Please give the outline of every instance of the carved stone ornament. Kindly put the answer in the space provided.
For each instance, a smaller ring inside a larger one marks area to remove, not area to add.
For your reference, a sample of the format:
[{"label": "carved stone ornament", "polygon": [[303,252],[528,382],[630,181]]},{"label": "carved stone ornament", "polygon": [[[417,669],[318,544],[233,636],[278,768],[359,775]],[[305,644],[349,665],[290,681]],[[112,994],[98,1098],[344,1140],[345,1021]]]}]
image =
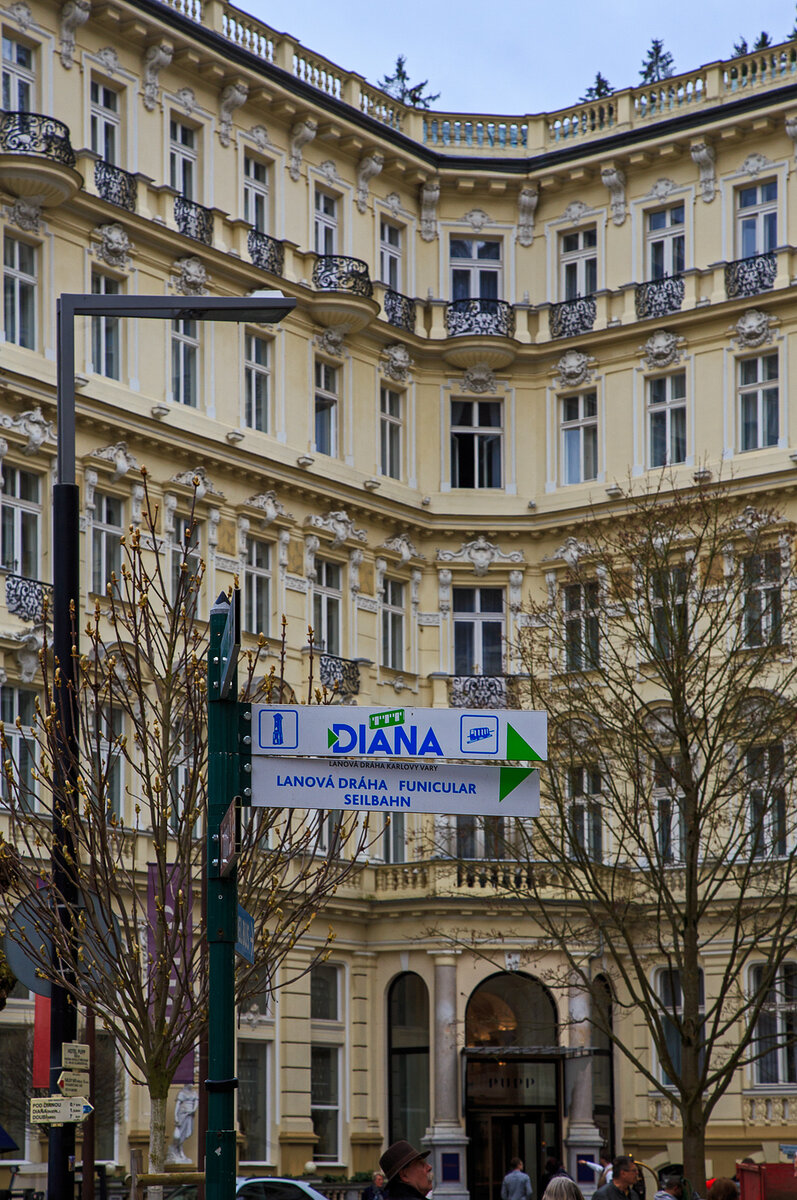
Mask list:
[{"label": "carved stone ornament", "polygon": [[523,571],[511,571],[509,574],[509,607],[511,612],[516,616],[521,610],[523,601],[522,597],[523,575]]},{"label": "carved stone ornament", "polygon": [[250,131],[250,136],[260,151],[265,150],[271,146],[270,138],[266,126],[259,124],[252,127]]},{"label": "carved stone ornament", "polygon": [[666,178],[659,178],[653,185],[648,194],[648,198],[656,200],[663,200],[670,196],[677,186],[672,179]]},{"label": "carved stone ornament", "polygon": [[567,206],[563,214],[563,219],[571,223],[576,224],[593,211],[590,206],[580,200],[576,200]]},{"label": "carved stone ornament", "polygon": [[358,211],[362,213],[366,213],[370,181],[381,173],[384,163],[384,155],[376,151],[372,151],[364,156],[359,162],[357,169],[357,177],[356,199]]},{"label": "carved stone ornament", "polygon": [[176,92],[177,99],[187,115],[192,115],[198,108],[195,91],[188,86],[184,86]]},{"label": "carved stone ornament", "polygon": [[111,45],[100,49],[95,56],[97,60],[110,75],[114,75],[120,66],[118,53]]},{"label": "carved stone ornament", "polygon": [[222,145],[226,147],[230,145],[234,111],[247,102],[249,91],[248,84],[243,80],[233,80],[223,88],[220,98],[220,116],[219,139]]},{"label": "carved stone ornament", "polygon": [[170,277],[172,285],[176,291],[183,295],[207,295],[208,272],[202,262],[195,256],[187,256],[177,260],[174,264],[175,275]]},{"label": "carved stone ornament", "polygon": [[76,36],[76,30],[87,21],[91,12],[91,5],[90,0],[68,0],[62,5],[60,24],[60,55],[62,66],[67,69],[73,67]]},{"label": "carved stone ornament", "polygon": [[339,178],[336,165],[332,160],[327,160],[320,164],[318,169],[325,178],[329,184],[334,184],[339,183]]},{"label": "carved stone ornament", "polygon": [[494,373],[488,364],[481,362],[472,365],[465,371],[461,387],[463,391],[481,394],[496,391],[496,379]]},{"label": "carved stone ornament", "polygon": [[39,668],[40,656],[44,643],[42,627],[32,630],[25,630],[12,635],[19,647],[16,651],[21,683],[31,683],[36,676]]},{"label": "carved stone ornament", "polygon": [[290,142],[289,172],[292,180],[297,181],[300,177],[304,146],[315,138],[317,130],[317,122],[310,118],[303,118],[294,123],[291,129]]},{"label": "carved stone ornament", "polygon": [[130,265],[130,251],[134,248],[121,224],[117,223],[108,223],[97,227],[92,233],[101,240],[95,250],[96,256],[113,268],[124,269]]},{"label": "carved stone ornament", "polygon": [[352,549],[349,554],[349,588],[351,593],[356,596],[360,590],[360,567],[362,563],[364,555],[362,549]]},{"label": "carved stone ornament", "polygon": [[439,571],[438,576],[438,607],[441,614],[445,614],[450,611],[451,603],[451,587],[453,575],[451,570],[446,568]]},{"label": "carved stone ornament", "polygon": [[691,157],[699,169],[699,177],[702,197],[705,203],[710,203],[714,199],[716,192],[715,152],[707,141],[695,141],[690,148]]},{"label": "carved stone ornament", "polygon": [[610,205],[613,223],[617,226],[621,226],[626,218],[625,175],[620,169],[612,165],[608,165],[601,168],[601,180],[610,192]]},{"label": "carved stone ornament", "polygon": [[760,152],[753,152],[747,156],[740,168],[740,172],[751,178],[755,178],[764,170],[772,166],[772,161]]},{"label": "carved stone ornament", "polygon": [[396,382],[406,383],[411,381],[411,369],[414,365],[414,361],[411,357],[407,348],[403,343],[395,343],[384,348],[381,366],[384,375]]},{"label": "carved stone ornament", "polygon": [[166,39],[149,45],[143,56],[143,101],[145,108],[149,111],[153,111],[158,102],[159,88],[159,74],[162,69],[168,67],[171,63],[174,51],[173,46]]},{"label": "carved stone ornament", "polygon": [[654,332],[647,340],[642,351],[648,370],[661,369],[680,362],[680,348],[684,343],[684,339],[667,330],[661,329]]},{"label": "carved stone ornament", "polygon": [[20,228],[28,232],[38,233],[41,219],[41,204],[25,197],[19,197],[7,211],[9,220]]},{"label": "carved stone ornament", "polygon": [[443,550],[437,550],[437,562],[457,562],[468,561],[472,564],[475,575],[480,576],[486,575],[492,563],[524,563],[524,558],[521,551],[504,552],[495,544],[488,541],[482,534],[471,541],[463,544],[459,551]]},{"label": "carved stone ornament", "polygon": [[773,338],[773,329],[774,321],[767,313],[754,309],[747,309],[737,321],[735,328],[736,332],[734,339],[739,349],[755,348],[771,342]]},{"label": "carved stone ornament", "polygon": [[333,536],[333,548],[341,546],[347,541],[365,542],[368,538],[365,529],[357,529],[352,518],[343,510],[338,510],[330,512],[324,516],[313,514],[306,518],[305,524],[310,527],[325,531]]},{"label": "carved stone ornament", "polygon": [[591,555],[592,549],[588,543],[582,542],[572,536],[568,536],[562,544],[549,555],[545,557],[544,561],[552,561],[559,560],[564,561],[566,565],[572,569],[582,557]]},{"label": "carved stone ornament", "polygon": [[518,204],[517,241],[523,246],[531,246],[533,242],[536,210],[539,199],[539,188],[537,183],[525,185],[518,194]]},{"label": "carved stone ornament", "polygon": [[399,555],[403,565],[408,564],[412,559],[421,560],[426,556],[421,555],[407,533],[401,533],[388,538],[383,544],[383,548]]},{"label": "carved stone ornament", "polygon": [[463,215],[463,221],[470,225],[471,229],[475,232],[480,232],[488,225],[493,223],[488,214],[482,209],[475,208]]},{"label": "carved stone ornament", "polygon": [[433,241],[438,237],[437,218],[437,209],[440,193],[440,184],[438,180],[424,182],[420,189],[421,211],[421,225],[420,230],[422,240],[429,242]]},{"label": "carved stone ornament", "polygon": [[385,202],[392,216],[397,217],[403,214],[400,196],[397,193],[393,192],[386,197]]},{"label": "carved stone ornament", "polygon": [[338,329],[333,327],[325,329],[316,335],[314,339],[314,343],[321,352],[331,357],[342,358],[344,354],[344,332]]},{"label": "carved stone ornament", "polygon": [[315,558],[320,546],[320,539],[314,535],[310,535],[305,538],[304,555],[304,562],[305,568],[304,572],[306,580],[315,580],[316,576]]},{"label": "carved stone ornament", "polygon": [[207,495],[212,495],[224,499],[223,493],[219,491],[209,478],[204,466],[200,466],[193,469],[189,469],[178,473],[171,477],[170,482],[195,490],[197,500],[201,500]]},{"label": "carved stone ornament", "polygon": [[6,414],[0,414],[0,427],[7,430],[18,434],[27,440],[23,450],[24,454],[30,456],[36,454],[46,441],[55,442],[56,438],[53,424],[45,419],[42,414],[41,408],[37,406],[33,409],[14,416]]},{"label": "carved stone ornament", "polygon": [[114,463],[115,470],[112,477],[113,481],[117,481],[129,473],[131,469],[139,469],[139,464],[136,458],[129,450],[126,441],[121,441],[115,444],[107,446],[93,452],[91,457]]},{"label": "carved stone ornament", "polygon": [[560,358],[557,364],[558,375],[554,382],[556,387],[576,387],[592,381],[593,373],[590,365],[592,361],[586,353],[575,350],[568,350]]},{"label": "carved stone ornament", "polygon": [[795,156],[797,159],[797,113],[792,113],[785,116],[785,131],[787,135],[795,144]]},{"label": "carved stone ornament", "polygon": [[34,24],[31,10],[29,5],[23,0],[17,0],[9,6],[8,14],[12,20],[16,22],[24,32]]},{"label": "carved stone ornament", "polygon": [[251,496],[246,502],[247,506],[256,508],[261,514],[261,527],[265,528],[279,517],[290,517],[283,504],[277,497],[273,490]]}]

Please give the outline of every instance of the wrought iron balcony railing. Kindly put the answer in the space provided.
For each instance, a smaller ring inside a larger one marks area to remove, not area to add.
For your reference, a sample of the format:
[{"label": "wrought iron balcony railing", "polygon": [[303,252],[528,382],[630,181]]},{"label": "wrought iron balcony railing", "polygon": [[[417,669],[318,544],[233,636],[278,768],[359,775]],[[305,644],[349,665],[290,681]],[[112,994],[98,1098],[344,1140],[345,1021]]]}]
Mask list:
[{"label": "wrought iron balcony railing", "polygon": [[283,243],[255,229],[250,229],[247,240],[248,250],[253,264],[262,270],[276,276],[282,276],[284,271],[284,264],[285,252]]},{"label": "wrought iron balcony railing", "polygon": [[651,317],[660,317],[680,310],[684,299],[684,281],[682,276],[676,275],[650,281],[637,285],[635,295],[635,305],[636,315],[639,320]]},{"label": "wrought iron balcony railing", "polygon": [[174,211],[175,221],[179,230],[182,234],[209,246],[213,244],[213,214],[211,210],[197,203],[182,196],[176,196],[174,204]]},{"label": "wrought iron balcony railing", "polygon": [[25,620],[42,623],[45,599],[50,600],[52,592],[52,585],[30,578],[14,574],[6,574],[5,597],[7,611]]},{"label": "wrought iron balcony railing", "polygon": [[70,140],[70,131],[65,123],[55,118],[42,114],[27,112],[8,111],[0,115],[0,153],[41,156],[70,168],[75,166],[76,159]]},{"label": "wrought iron balcony railing", "polygon": [[727,299],[750,297],[771,289],[774,284],[777,266],[775,252],[764,254],[741,259],[725,264],[725,284]]},{"label": "wrought iron balcony railing", "polygon": [[488,708],[501,709],[518,707],[514,677],[505,675],[463,675],[449,677],[449,703],[452,708]]},{"label": "wrought iron balcony railing", "polygon": [[326,687],[330,691],[336,691],[340,697],[346,698],[358,695],[360,688],[360,680],[359,665],[357,661],[347,659],[334,655],[323,653],[319,657],[319,681],[322,687]]},{"label": "wrought iron balcony railing", "polygon": [[512,305],[503,300],[484,298],[456,299],[446,306],[445,319],[447,334],[451,337],[471,335],[485,335],[508,337],[513,337],[515,330],[515,313]]},{"label": "wrought iron balcony railing", "polygon": [[593,296],[580,297],[553,305],[549,311],[549,325],[551,338],[558,338],[578,336],[592,331],[596,316],[596,304]]},{"label": "wrought iron balcony railing", "polygon": [[312,278],[314,286],[320,290],[329,291],[347,292],[370,299],[374,293],[367,263],[358,259],[341,255],[319,255],[314,265]]},{"label": "wrought iron balcony railing", "polygon": [[100,197],[106,201],[131,212],[135,212],[137,204],[137,180],[134,175],[115,165],[99,159],[95,164],[94,172],[95,186]]},{"label": "wrought iron balcony railing", "polygon": [[389,324],[410,333],[415,333],[416,315],[416,304],[413,299],[391,289],[385,292],[384,307],[386,317]]}]

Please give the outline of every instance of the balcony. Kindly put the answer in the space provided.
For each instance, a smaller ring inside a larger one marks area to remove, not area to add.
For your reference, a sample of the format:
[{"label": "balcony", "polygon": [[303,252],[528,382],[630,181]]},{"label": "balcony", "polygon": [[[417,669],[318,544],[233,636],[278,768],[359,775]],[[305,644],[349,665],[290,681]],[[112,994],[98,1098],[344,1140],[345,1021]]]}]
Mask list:
[{"label": "balcony", "polygon": [[515,330],[515,316],[513,306],[503,300],[482,298],[454,300],[447,305],[445,316],[446,331],[449,337],[457,337],[473,335],[482,335],[513,338]]},{"label": "balcony", "polygon": [[0,115],[0,177],[6,190],[17,197],[49,207],[58,205],[70,199],[83,184],[83,179],[75,169],[75,154],[71,145],[69,127],[61,121],[43,114],[9,111]]},{"label": "balcony", "polygon": [[503,709],[519,707],[515,677],[503,675],[462,675],[449,677],[449,705],[454,708],[477,709]]},{"label": "balcony", "polygon": [[373,288],[367,263],[358,259],[340,255],[322,255],[317,257],[313,270],[312,282],[315,287],[323,291],[348,292],[369,299],[373,296]]},{"label": "balcony", "polygon": [[414,300],[393,290],[387,290],[384,297],[384,310],[388,324],[411,334],[415,332],[416,318],[416,304]]},{"label": "balcony", "polygon": [[577,336],[591,332],[593,328],[596,316],[596,303],[594,297],[588,296],[565,301],[551,306],[549,313],[549,321],[550,337],[555,338],[565,338]]},{"label": "balcony", "polygon": [[765,254],[741,259],[725,264],[725,290],[728,299],[744,298],[751,297],[773,288],[777,269],[775,252]]},{"label": "balcony", "polygon": [[5,597],[7,612],[40,625],[44,621],[45,600],[50,603],[52,586],[38,580],[13,574],[6,574]]},{"label": "balcony", "polygon": [[102,160],[95,161],[94,179],[98,194],[104,200],[129,212],[135,212],[137,204],[137,180],[135,176],[115,165]]},{"label": "balcony", "polygon": [[341,255],[318,255],[313,266],[312,281],[318,292],[312,303],[313,316],[320,324],[336,330],[342,334],[357,332],[365,328],[379,312],[379,305],[373,298],[373,287],[367,263],[358,259]]},{"label": "balcony", "polygon": [[637,319],[658,318],[680,310],[684,299],[684,281],[682,276],[678,275],[654,280],[637,285],[635,293],[635,308]]},{"label": "balcony", "polygon": [[284,272],[284,262],[285,252],[283,243],[255,229],[250,229],[248,234],[247,243],[249,254],[253,264],[266,273],[281,277]]},{"label": "balcony", "polygon": [[211,210],[183,196],[176,196],[174,204],[174,215],[177,226],[180,233],[210,247],[213,242],[213,214]]},{"label": "balcony", "polygon": [[359,695],[360,685],[359,663],[355,660],[350,660],[334,655],[323,653],[319,656],[319,684],[330,691],[334,691],[343,701]]}]

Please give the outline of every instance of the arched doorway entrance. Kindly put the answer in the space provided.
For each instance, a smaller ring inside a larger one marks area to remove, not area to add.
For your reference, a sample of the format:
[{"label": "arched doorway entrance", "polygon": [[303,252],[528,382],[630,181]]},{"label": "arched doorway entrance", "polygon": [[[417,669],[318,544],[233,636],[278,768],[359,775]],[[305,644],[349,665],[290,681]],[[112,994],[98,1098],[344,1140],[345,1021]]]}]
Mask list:
[{"label": "arched doorway entrance", "polygon": [[395,978],[388,989],[388,1074],[389,1080],[388,1143],[404,1138],[419,1147],[429,1125],[429,997],[426,985],[420,976],[411,972],[405,972]]},{"label": "arched doorway entrance", "polygon": [[466,1012],[465,1081],[464,1085],[468,1147],[468,1183],[471,1200],[500,1200],[501,1183],[512,1157],[521,1157],[532,1180],[535,1197],[540,1197],[539,1182],[548,1155],[561,1155],[561,1068],[556,1009],[550,994],[539,981],[520,972],[495,974],[484,981],[471,993]]}]

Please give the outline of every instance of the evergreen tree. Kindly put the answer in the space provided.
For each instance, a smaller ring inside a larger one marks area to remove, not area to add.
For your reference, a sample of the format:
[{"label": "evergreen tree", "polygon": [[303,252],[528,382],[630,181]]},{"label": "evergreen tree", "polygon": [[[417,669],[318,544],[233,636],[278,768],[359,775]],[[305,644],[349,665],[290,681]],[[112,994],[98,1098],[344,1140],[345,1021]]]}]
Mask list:
[{"label": "evergreen tree", "polygon": [[640,75],[643,84],[655,83],[671,77],[675,72],[674,62],[672,54],[664,49],[663,40],[654,38],[648,50],[640,71]]},{"label": "evergreen tree", "polygon": [[738,42],[734,43],[733,50],[731,57],[736,58],[746,56],[749,52],[749,47],[746,38],[740,37]]},{"label": "evergreen tree", "polygon": [[377,86],[391,96],[407,105],[418,108],[428,109],[432,103],[439,99],[440,93],[432,94],[424,94],[428,84],[428,79],[416,84],[411,84],[406,69],[406,56],[398,54],[393,74],[385,76],[378,82]]},{"label": "evergreen tree", "polygon": [[606,78],[598,71],[596,74],[594,82],[580,99],[581,103],[587,102],[604,98],[610,96],[615,90]]}]

